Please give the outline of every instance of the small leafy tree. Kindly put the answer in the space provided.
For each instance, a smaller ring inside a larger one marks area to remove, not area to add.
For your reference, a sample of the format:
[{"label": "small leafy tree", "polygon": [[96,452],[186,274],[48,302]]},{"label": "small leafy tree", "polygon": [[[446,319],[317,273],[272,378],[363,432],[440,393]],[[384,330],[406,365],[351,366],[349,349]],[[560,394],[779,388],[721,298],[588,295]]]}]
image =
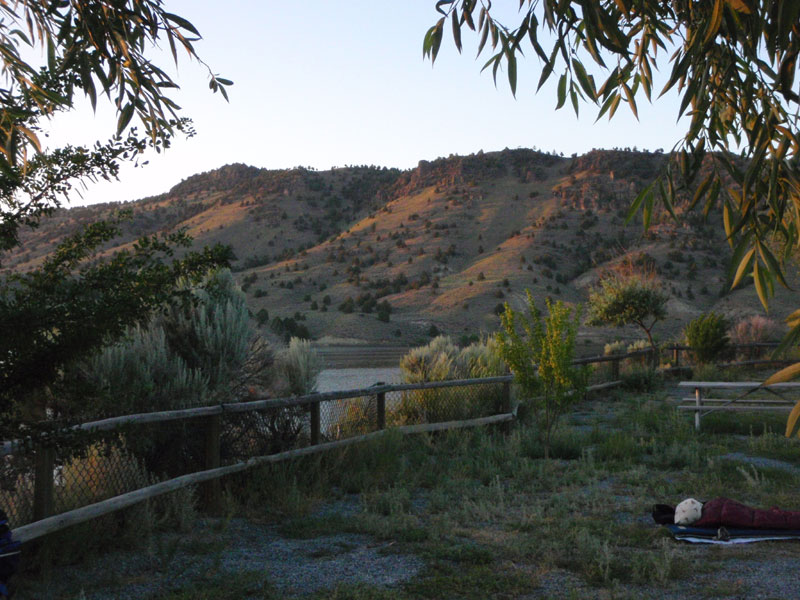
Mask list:
[{"label": "small leafy tree", "polygon": [[510,369],[525,395],[536,399],[536,408],[540,415],[544,438],[543,442],[545,458],[549,458],[551,433],[559,417],[571,403],[582,396],[582,391],[585,386],[585,371],[573,365],[575,343],[581,315],[581,307],[571,308],[559,300],[554,304],[547,298],[546,303],[548,315],[544,318],[536,307],[530,291],[526,289],[528,314],[515,312],[506,302],[504,312],[501,316],[502,330],[497,333],[498,351]]},{"label": "small leafy tree", "polygon": [[724,316],[712,312],[700,316],[689,323],[684,330],[686,342],[692,350],[698,363],[707,364],[714,362],[729,346],[729,338],[727,333],[728,323]]},{"label": "small leafy tree", "polygon": [[597,287],[590,291],[589,300],[589,317],[586,323],[593,326],[608,325],[619,327],[632,324],[639,326],[645,333],[652,348],[657,350],[652,334],[652,330],[656,323],[666,317],[666,304],[669,297],[660,290],[654,277],[646,274],[612,272],[602,278]]}]

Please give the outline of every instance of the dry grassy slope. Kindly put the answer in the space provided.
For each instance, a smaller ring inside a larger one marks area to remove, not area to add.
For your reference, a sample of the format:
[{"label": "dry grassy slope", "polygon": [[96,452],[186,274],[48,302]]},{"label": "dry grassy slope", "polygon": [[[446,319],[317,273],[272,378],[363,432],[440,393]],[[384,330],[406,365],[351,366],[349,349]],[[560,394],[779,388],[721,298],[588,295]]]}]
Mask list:
[{"label": "dry grassy slope", "polygon": [[[239,259],[236,265],[254,314],[265,307],[273,318],[302,314],[312,335],[409,344],[423,340],[431,325],[455,335],[493,331],[499,322],[493,311],[504,300],[522,308],[527,288],[541,304],[546,296],[580,303],[602,270],[626,259],[651,261],[658,269],[665,289],[671,294],[669,322],[660,327],[664,338],[676,334],[688,319],[712,309],[738,316],[761,310],[751,287],[720,298],[718,293],[724,286],[724,268],[730,253],[722,237],[721,223],[704,223],[694,215],[677,225],[661,214],[645,237],[639,223],[623,224],[625,210],[639,189],[655,175],[664,156],[640,152],[596,151],[569,160],[524,149],[420,162],[419,168],[404,172],[359,166],[320,173],[304,170],[268,171],[236,164],[190,178],[164,195],[130,204],[135,214],[121,241],[124,245],[137,235],[184,226],[200,245],[219,242],[232,245]],[[21,270],[39,261],[60,238],[89,221],[108,215],[117,207],[107,205],[59,212],[38,231],[27,233],[23,248],[3,263]],[[378,294],[395,308],[389,323],[380,322],[374,314],[343,313],[336,309],[346,298]],[[639,337],[635,331],[585,330],[582,335],[596,340],[611,336]],[[773,311],[778,317],[787,313],[793,302],[791,292],[779,294]],[[326,295],[332,300],[326,312],[320,310]]]}]

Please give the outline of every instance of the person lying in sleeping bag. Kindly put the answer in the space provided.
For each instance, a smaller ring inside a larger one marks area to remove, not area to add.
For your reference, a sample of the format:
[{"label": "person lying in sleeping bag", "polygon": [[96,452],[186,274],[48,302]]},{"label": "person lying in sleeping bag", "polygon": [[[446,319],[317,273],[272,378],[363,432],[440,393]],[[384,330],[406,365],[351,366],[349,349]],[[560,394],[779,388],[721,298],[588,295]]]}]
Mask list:
[{"label": "person lying in sleeping bag", "polygon": [[674,523],[680,525],[689,525],[700,528],[713,528],[724,527],[740,529],[793,530],[800,530],[800,511],[781,510],[776,507],[768,509],[757,509],[727,498],[719,497],[703,503],[691,498],[685,500],[676,506],[675,511]]}]

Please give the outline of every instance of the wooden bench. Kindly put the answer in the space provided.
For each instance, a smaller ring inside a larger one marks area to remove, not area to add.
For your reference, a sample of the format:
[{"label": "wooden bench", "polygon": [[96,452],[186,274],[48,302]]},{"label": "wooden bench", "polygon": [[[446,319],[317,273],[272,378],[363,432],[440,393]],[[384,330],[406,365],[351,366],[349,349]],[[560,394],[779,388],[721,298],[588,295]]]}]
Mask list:
[{"label": "wooden bench", "polygon": [[[763,387],[761,382],[703,382],[685,381],[678,384],[678,388],[688,388],[694,390],[694,397],[683,397],[677,409],[695,412],[695,430],[700,431],[701,417],[712,412],[721,411],[777,411],[790,412],[798,401],[783,396],[780,392],[788,392],[794,390],[800,390],[800,383],[781,383]],[[718,398],[706,397],[713,389],[740,392],[737,398]],[[760,388],[771,394],[771,398],[757,398],[746,395]]]}]

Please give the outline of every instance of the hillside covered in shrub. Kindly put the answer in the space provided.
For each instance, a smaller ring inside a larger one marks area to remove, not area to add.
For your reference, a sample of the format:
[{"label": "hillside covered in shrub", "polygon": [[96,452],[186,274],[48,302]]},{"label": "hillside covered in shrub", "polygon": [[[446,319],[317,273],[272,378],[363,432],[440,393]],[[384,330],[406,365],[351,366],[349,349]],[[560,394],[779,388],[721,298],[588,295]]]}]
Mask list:
[{"label": "hillside covered in shrub", "polygon": [[[662,153],[631,150],[596,150],[581,156],[566,157],[525,149],[508,150],[420,161],[417,168],[405,171],[372,166],[350,166],[322,172],[309,169],[269,170],[237,164],[192,176],[163,195],[124,204],[134,212],[122,236],[108,252],[131,243],[137,236],[186,227],[198,246],[220,242],[233,246],[236,276],[259,327],[285,339],[293,335],[413,344],[441,332],[463,337],[497,330],[502,302],[522,306],[526,287],[543,303],[546,296],[571,303],[585,301],[588,289],[604,270],[626,261],[655,271],[669,295],[669,318],[660,330],[663,337],[677,334],[691,319],[711,310],[736,318],[762,312],[751,288],[730,292],[726,274],[731,253],[715,211],[705,220],[700,212],[683,213],[693,190],[687,188],[677,222],[666,214],[658,214],[646,233],[639,220],[626,224],[626,213],[633,198],[656,175],[666,159]],[[121,207],[108,204],[59,210],[38,229],[26,232],[19,250],[2,258],[4,269],[24,270],[39,263],[63,237]],[[778,293],[772,315],[780,318],[791,305],[789,293]],[[581,335],[599,342],[619,332],[585,329]]]}]

